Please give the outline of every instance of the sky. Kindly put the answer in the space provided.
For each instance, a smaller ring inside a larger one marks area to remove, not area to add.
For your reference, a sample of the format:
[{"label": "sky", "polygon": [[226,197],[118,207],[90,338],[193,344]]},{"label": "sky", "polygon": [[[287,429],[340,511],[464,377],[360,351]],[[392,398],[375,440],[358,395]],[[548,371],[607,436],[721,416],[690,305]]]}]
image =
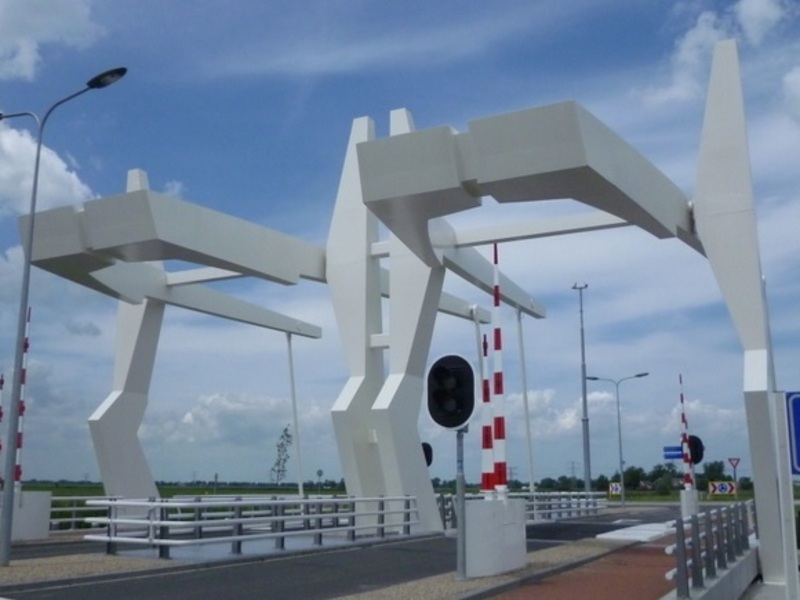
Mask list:
[{"label": "sky", "polygon": [[[790,0],[670,1],[607,0],[377,3],[368,1],[122,0],[0,0],[0,112],[43,111],[103,70],[124,65],[129,73],[114,86],[83,95],[55,111],[44,133],[38,205],[41,210],[123,193],[128,169],[145,169],[151,188],[324,246],[352,120],[366,115],[375,119],[378,137],[388,135],[388,111],[407,107],[419,129],[448,125],[463,132],[470,120],[565,100],[577,100],[660,168],[691,198],[712,48],[721,39],[736,38],[740,54],[763,266],[771,315],[778,389],[799,390],[800,188],[800,4]],[[624,462],[649,469],[662,462],[662,447],[679,443],[679,399],[683,393],[690,431],[703,439],[707,460],[741,459],[738,476],[752,476],[742,395],[742,350],[706,259],[677,240],[659,240],[633,227],[501,244],[499,267],[548,309],[546,320],[521,319],[535,479],[583,473],[580,317],[576,283],[588,285],[583,294],[587,375],[617,380],[645,371],[650,375],[619,384]],[[292,420],[288,358],[285,335],[168,307],[140,438],[156,480],[268,481],[280,433]],[[22,464],[25,479],[99,479],[86,419],[111,391],[117,301],[34,268],[31,286],[32,318]],[[243,279],[225,289],[238,296],[323,327],[323,338],[293,340],[304,480],[342,477],[329,410],[348,377],[328,292],[323,284],[307,282],[289,288]],[[0,121],[0,368],[10,380],[23,260],[16,220],[28,211],[36,136],[31,119]],[[518,328],[515,312],[502,310],[509,469],[519,480],[529,478]],[[613,475],[619,462],[615,385],[601,381],[587,383],[592,477]],[[574,211],[573,200],[501,206],[488,198],[481,208],[452,217],[455,228]],[[437,319],[430,356],[475,353],[474,326],[445,314]],[[435,449],[431,476],[455,478],[455,434],[437,427],[423,411],[419,435]],[[468,482],[480,478],[479,416],[466,437],[465,471]],[[492,298],[448,274],[445,290],[490,309]],[[290,462],[287,480],[297,480],[297,463]]]}]

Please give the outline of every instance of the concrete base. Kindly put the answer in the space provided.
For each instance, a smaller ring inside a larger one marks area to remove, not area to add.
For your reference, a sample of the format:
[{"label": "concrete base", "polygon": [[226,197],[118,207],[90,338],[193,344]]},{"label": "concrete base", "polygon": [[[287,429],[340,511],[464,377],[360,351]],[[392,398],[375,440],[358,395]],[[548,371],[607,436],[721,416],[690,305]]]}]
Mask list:
[{"label": "concrete base", "polygon": [[51,492],[31,491],[23,491],[15,494],[11,540],[15,541],[45,539],[49,537],[51,504]]},{"label": "concrete base", "polygon": [[466,578],[490,576],[515,570],[524,567],[527,561],[526,540],[525,501],[521,499],[496,500],[478,500],[466,502]]},{"label": "concrete base", "polygon": [[699,495],[697,489],[687,490],[680,490],[681,512],[682,519],[687,519],[699,512]]}]

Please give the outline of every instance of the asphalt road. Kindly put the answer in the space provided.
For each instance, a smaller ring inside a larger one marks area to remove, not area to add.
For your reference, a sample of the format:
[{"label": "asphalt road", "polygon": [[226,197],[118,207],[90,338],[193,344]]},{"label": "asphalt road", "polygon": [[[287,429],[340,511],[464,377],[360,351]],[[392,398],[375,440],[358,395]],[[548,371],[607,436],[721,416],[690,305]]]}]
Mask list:
[{"label": "asphalt road", "polygon": [[[242,600],[274,600],[293,599],[322,600],[343,595],[360,593],[411,580],[454,571],[456,567],[456,543],[454,538],[435,537],[364,547],[335,548],[330,551],[304,555],[270,556],[233,561],[184,566],[153,572],[67,582],[0,588],[0,596],[23,600],[43,599],[74,600],[114,599],[119,600],[152,600],[236,598]],[[529,526],[527,530],[529,551],[595,535],[642,521],[637,514],[631,521],[619,520],[625,515],[605,515],[589,519],[560,521]],[[97,551],[97,545],[79,542],[70,549],[64,544],[44,544],[43,552],[75,551]],[[675,517],[675,509],[666,508],[662,511],[648,513],[646,520],[652,522],[665,521]],[[33,551],[33,545],[25,551]],[[19,556],[15,547],[13,554]]]}]

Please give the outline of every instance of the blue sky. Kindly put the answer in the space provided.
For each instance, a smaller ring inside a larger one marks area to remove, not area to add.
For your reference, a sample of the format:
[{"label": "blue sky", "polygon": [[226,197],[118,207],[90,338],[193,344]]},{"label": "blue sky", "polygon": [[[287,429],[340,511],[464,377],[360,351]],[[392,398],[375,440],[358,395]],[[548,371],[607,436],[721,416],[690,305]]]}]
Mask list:
[{"label": "blue sky", "polygon": [[[0,0],[0,110],[40,112],[108,67],[127,66],[130,73],[114,87],[90,93],[58,109],[47,126],[39,196],[40,210],[124,192],[127,169],[146,169],[151,188],[321,244],[325,242],[351,121],[363,115],[374,117],[379,135],[387,135],[389,110],[408,107],[419,129],[447,125],[464,131],[468,120],[563,100],[576,99],[648,157],[691,197],[712,44],[730,36],[739,40],[764,268],[770,303],[779,388],[798,389],[800,268],[800,45],[798,4],[783,0],[741,0],[737,2],[594,0],[499,2],[234,1]],[[629,229],[501,245],[501,267],[549,309],[546,320],[522,319],[532,420],[535,478],[582,471],[580,356],[577,282],[585,282],[587,374],[616,379],[649,370],[650,376],[621,385],[623,443],[626,462],[648,468],[661,461],[661,447],[678,442],[678,374],[682,372],[690,428],[705,441],[709,461],[741,456],[739,475],[751,474],[742,397],[740,347],[707,263],[686,246]],[[291,416],[285,336],[170,308],[167,312],[148,409],[140,435],[156,479],[213,478],[264,481],[275,458],[275,442]],[[98,477],[86,419],[110,391],[116,302],[40,271],[32,280],[33,321],[23,463],[26,478]],[[323,339],[294,342],[304,478],[341,477],[329,410],[347,376],[326,287],[306,282],[292,289],[245,281],[225,288],[244,298],[323,326]],[[0,122],[0,370],[10,373],[22,259],[16,219],[28,206],[34,144],[30,121]],[[508,454],[514,477],[527,478],[516,321],[511,311],[503,312],[509,429]],[[617,435],[613,385],[589,382],[592,473],[611,475],[617,468]],[[491,200],[451,221],[458,227],[573,210],[570,200],[531,206],[499,206]],[[444,315],[438,319],[431,355],[473,352],[472,325]],[[454,476],[454,435],[437,429],[423,413],[419,431],[435,448],[432,476]],[[480,443],[476,426],[467,438],[466,478],[479,479]],[[447,290],[489,307],[492,299],[449,276]]]}]

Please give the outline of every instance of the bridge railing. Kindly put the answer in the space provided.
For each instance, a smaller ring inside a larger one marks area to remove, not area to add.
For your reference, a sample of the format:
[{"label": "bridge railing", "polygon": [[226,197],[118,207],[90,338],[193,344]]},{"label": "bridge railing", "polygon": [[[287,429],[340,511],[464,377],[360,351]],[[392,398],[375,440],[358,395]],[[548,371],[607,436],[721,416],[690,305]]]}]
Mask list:
[{"label": "bridge railing", "polygon": [[135,544],[158,548],[158,557],[169,558],[170,548],[201,544],[230,544],[232,554],[242,554],[242,543],[260,540],[273,540],[276,551],[285,549],[287,539],[302,536],[310,540],[314,546],[322,546],[324,536],[335,536],[340,540],[355,541],[357,536],[384,537],[388,535],[410,535],[413,526],[419,523],[415,497],[281,499],[258,497],[201,497],[189,499],[162,499],[134,500],[112,499],[86,500],[88,506],[107,509],[107,517],[91,517],[85,520],[93,525],[106,527],[105,533],[84,535],[85,540],[105,542],[107,554],[115,554],[119,544]]},{"label": "bridge railing", "polygon": [[[551,492],[541,493],[537,492],[533,494],[525,493],[509,493],[508,497],[526,500],[526,519],[528,523],[538,522],[543,520],[548,521],[595,515],[608,507],[607,497],[604,492]],[[444,529],[457,528],[455,505],[455,496],[451,494],[440,494],[437,499]],[[482,494],[466,494],[466,501],[478,501],[487,498]]]},{"label": "bridge railing", "polygon": [[756,532],[754,505],[753,501],[748,501],[708,510],[685,519],[680,518],[674,521],[675,543],[666,547],[665,552],[676,557],[676,567],[665,574],[666,579],[676,583],[676,597],[680,599],[691,599],[691,590],[699,590],[707,587],[707,581],[717,578],[719,570],[726,569],[750,549],[749,535]]},{"label": "bridge railing", "polygon": [[89,500],[108,499],[105,497],[95,495],[93,496],[54,496],[51,498],[50,519],[50,531],[72,531],[87,526],[86,519],[91,516],[96,516],[99,510],[95,507],[86,505]]}]

